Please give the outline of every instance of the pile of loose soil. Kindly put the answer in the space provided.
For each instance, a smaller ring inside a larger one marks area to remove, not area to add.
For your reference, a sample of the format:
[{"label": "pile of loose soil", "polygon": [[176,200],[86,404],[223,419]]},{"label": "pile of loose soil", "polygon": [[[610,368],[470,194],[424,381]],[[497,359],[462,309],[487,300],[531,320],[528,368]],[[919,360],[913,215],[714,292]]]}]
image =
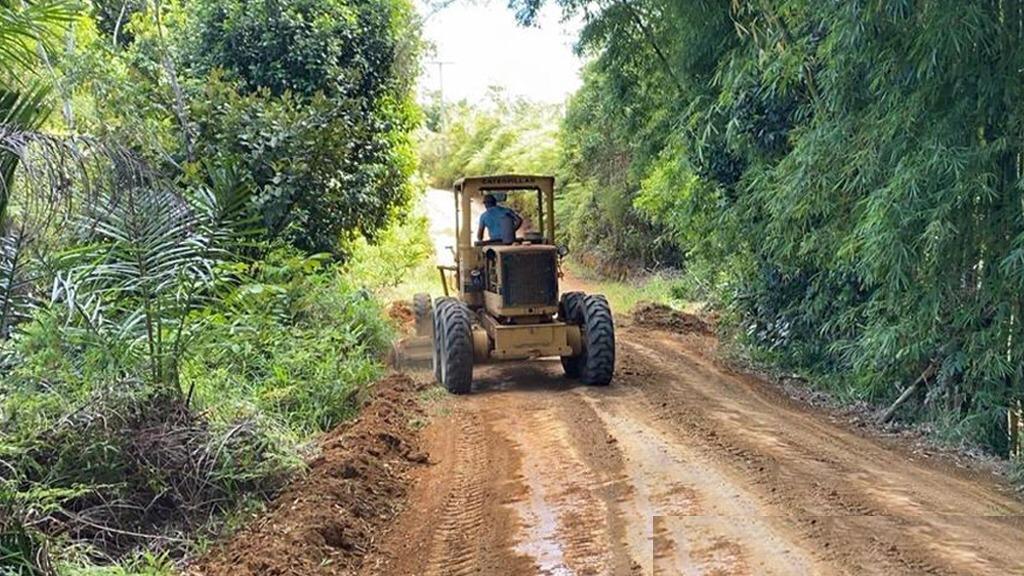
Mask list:
[{"label": "pile of loose soil", "polygon": [[308,473],[290,484],[275,500],[268,514],[198,560],[187,572],[190,576],[262,576],[351,574],[357,570],[381,529],[397,515],[409,483],[408,473],[414,466],[427,463],[427,455],[419,449],[419,435],[411,424],[421,413],[416,398],[417,385],[405,375],[392,375],[377,384],[376,393],[358,419],[326,435],[321,442],[321,454],[309,463]]},{"label": "pile of loose soil", "polygon": [[415,327],[415,315],[413,310],[409,303],[405,301],[398,300],[391,303],[387,311],[389,317],[402,332],[411,333]]},{"label": "pile of loose soil", "polygon": [[714,330],[709,323],[695,315],[673,309],[663,304],[647,302],[639,302],[633,310],[633,320],[636,325],[668,330],[683,334],[694,333],[709,336],[714,335]]}]

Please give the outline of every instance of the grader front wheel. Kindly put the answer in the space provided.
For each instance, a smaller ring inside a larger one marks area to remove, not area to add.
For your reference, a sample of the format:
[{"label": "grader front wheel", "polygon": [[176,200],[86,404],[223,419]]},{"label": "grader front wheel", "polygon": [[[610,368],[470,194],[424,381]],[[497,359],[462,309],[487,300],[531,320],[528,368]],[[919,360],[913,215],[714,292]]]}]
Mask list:
[{"label": "grader front wheel", "polygon": [[[559,304],[559,320],[571,325],[582,325],[582,318],[583,300],[585,296],[582,292],[568,292],[562,294],[561,300]],[[562,356],[561,361],[566,377],[573,379],[579,378],[581,373],[582,356]]]},{"label": "grader front wheel", "polygon": [[435,321],[434,364],[435,378],[452,394],[467,394],[471,391],[473,363],[473,346],[471,316],[469,309],[460,301],[448,298],[439,299],[435,307]]},{"label": "grader front wheel", "polygon": [[568,324],[579,326],[583,348],[579,355],[560,358],[566,375],[570,378],[579,378],[584,385],[607,386],[613,377],[615,354],[614,324],[609,304],[603,295],[586,295],[576,292],[571,292],[563,295],[560,305],[560,318]]},{"label": "grader front wheel", "polygon": [[416,336],[430,336],[432,332],[433,314],[433,307],[429,294],[422,293],[414,294],[413,301],[413,308],[415,323],[415,332]]}]

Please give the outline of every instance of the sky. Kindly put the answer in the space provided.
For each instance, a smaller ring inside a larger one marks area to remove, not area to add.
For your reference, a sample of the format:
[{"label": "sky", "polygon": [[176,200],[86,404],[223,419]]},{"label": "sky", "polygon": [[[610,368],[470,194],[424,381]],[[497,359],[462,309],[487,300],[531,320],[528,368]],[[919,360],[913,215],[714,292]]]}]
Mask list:
[{"label": "sky", "polygon": [[[544,9],[536,28],[525,28],[518,25],[505,0],[480,1],[475,3],[457,0],[452,5],[428,17],[424,24],[424,34],[436,49],[436,53],[427,55],[420,79],[420,91],[439,90],[441,83],[437,61],[443,62],[444,97],[446,101],[467,100],[474,103],[483,101],[489,86],[501,86],[510,96],[520,95],[539,102],[560,103],[579,87],[582,61],[573,54],[572,46],[580,26],[577,22],[561,23],[561,11],[553,3]],[[419,0],[420,13],[427,17],[426,1]]]}]

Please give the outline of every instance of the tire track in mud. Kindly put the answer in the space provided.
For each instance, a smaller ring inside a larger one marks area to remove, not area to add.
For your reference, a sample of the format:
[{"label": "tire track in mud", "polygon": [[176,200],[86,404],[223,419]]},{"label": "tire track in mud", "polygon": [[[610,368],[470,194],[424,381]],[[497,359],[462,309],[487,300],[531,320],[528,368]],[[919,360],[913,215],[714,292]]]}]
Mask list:
[{"label": "tire track in mud", "polygon": [[[851,574],[952,574],[917,554],[911,556],[898,545],[890,543],[881,554],[881,541],[867,536],[893,530],[892,520],[867,505],[851,491],[844,490],[839,482],[843,475],[829,469],[839,462],[813,452],[808,445],[799,445],[781,441],[770,433],[757,449],[748,447],[749,433],[741,427],[730,428],[715,421],[716,417],[731,420],[728,416],[732,411],[727,406],[709,411],[707,403],[720,403],[720,399],[705,396],[681,380],[687,377],[687,371],[677,368],[673,372],[663,371],[658,381],[666,380],[687,391],[688,399],[685,406],[674,397],[651,410],[655,413],[672,412],[666,419],[686,422],[686,426],[679,429],[693,445],[703,448],[705,458],[727,461],[756,485],[768,488],[767,504],[785,512],[791,525],[804,536],[816,542],[815,551],[823,560],[845,568],[839,571]],[[629,341],[626,347],[646,357],[654,367],[669,360],[663,349],[650,346],[651,342]],[[799,461],[813,470],[790,469],[784,460]]]},{"label": "tire track in mud", "polygon": [[789,400],[770,397],[775,393],[738,375],[725,373],[691,353],[685,353],[678,342],[664,334],[657,338],[626,338],[626,350],[642,356],[657,374],[646,392],[653,421],[666,423],[705,450],[705,458],[721,460],[768,496],[766,501],[775,509],[785,511],[791,525],[812,542],[817,555],[848,574],[995,574],[1024,573],[1024,567],[1007,528],[1020,535],[1022,506],[949,474],[920,469],[892,452],[823,421],[822,417],[788,406]]},{"label": "tire track in mud", "polygon": [[465,576],[477,573],[479,566],[479,541],[477,536],[484,528],[484,486],[481,480],[485,475],[486,454],[483,442],[484,430],[479,415],[470,413],[461,420],[455,447],[454,475],[445,499],[427,566],[426,575],[431,576]]},{"label": "tire track in mud", "polygon": [[516,550],[535,559],[540,574],[560,575],[567,574],[585,575],[610,573],[612,561],[607,521],[612,512],[607,501],[602,499],[598,491],[604,478],[583,461],[572,445],[571,432],[559,413],[549,406],[536,405],[517,409],[514,413],[495,422],[496,430],[510,438],[519,451],[522,464],[519,478],[525,486],[527,497],[512,506],[519,512],[522,521]]},{"label": "tire track in mud", "polygon": [[689,573],[790,575],[820,572],[812,558],[802,552],[792,535],[778,528],[763,512],[763,503],[714,469],[702,463],[702,459],[691,448],[646,422],[642,411],[638,413],[638,393],[610,400],[598,391],[586,390],[580,392],[601,420],[602,424],[616,440],[627,462],[626,471],[634,495],[626,505],[632,524],[631,533],[643,533],[642,549],[636,549],[637,538],[630,539],[634,555],[643,559],[644,573],[684,574]]},{"label": "tire track in mud", "polygon": [[473,395],[443,400],[452,412],[427,428],[432,464],[411,496],[413,504],[382,550],[390,560],[372,565],[389,567],[363,574],[551,576],[680,574],[749,575],[774,574],[1024,574],[1024,504],[1004,496],[990,479],[974,479],[930,462],[913,462],[905,449],[859,435],[778,394],[765,384],[718,367],[673,334],[626,328],[620,331],[617,379],[607,388],[578,386],[563,377],[557,360],[480,367]]}]

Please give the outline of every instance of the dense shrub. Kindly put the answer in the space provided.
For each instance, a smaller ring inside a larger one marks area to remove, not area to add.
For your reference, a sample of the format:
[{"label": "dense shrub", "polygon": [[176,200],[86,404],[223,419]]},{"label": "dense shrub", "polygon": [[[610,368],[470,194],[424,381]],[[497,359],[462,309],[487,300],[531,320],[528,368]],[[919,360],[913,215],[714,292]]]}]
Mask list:
[{"label": "dense shrub", "polygon": [[413,161],[409,133],[418,117],[410,98],[420,40],[411,4],[404,0],[361,2],[96,2],[88,14],[67,0],[0,3],[0,251],[0,573],[39,574],[51,570],[87,574],[160,574],[232,523],[237,511],[260,505],[302,461],[316,434],[351,416],[379,373],[390,330],[379,307],[337,261],[349,247],[368,246],[409,202]]},{"label": "dense shrub", "polygon": [[261,415],[283,424],[296,440],[330,428],[352,415],[367,386],[381,374],[382,360],[393,334],[377,303],[338,268],[324,264],[322,256],[309,258],[291,251],[277,251],[253,267],[252,273],[225,298],[223,307],[212,309],[204,318],[201,349],[184,368],[183,382],[194,390],[198,405],[212,407],[217,413],[230,418]]},{"label": "dense shrub", "polygon": [[410,198],[409,179],[415,164],[408,134],[418,118],[410,97],[418,63],[419,43],[411,4],[403,1],[295,0],[268,2],[261,0],[235,0],[228,2],[199,2],[181,41],[196,91],[193,110],[199,128],[195,155],[207,158],[239,157],[257,193],[258,209],[270,237],[282,237],[310,253],[338,251],[340,242],[357,234],[373,237]]},{"label": "dense shrub", "polygon": [[[102,359],[118,352],[71,345],[53,335],[52,316],[43,316],[25,328],[11,344],[21,361],[4,377],[0,399],[0,484],[7,502],[16,503],[20,518],[31,518],[36,529],[74,545],[58,556],[65,561],[109,561],[146,553],[168,553],[172,559],[191,550],[189,535],[219,530],[220,518],[246,503],[272,494],[301,462],[300,455],[311,436],[351,417],[381,371],[392,328],[368,293],[353,287],[337,266],[325,263],[327,256],[309,258],[291,249],[280,249],[261,262],[235,267],[239,279],[222,298],[193,313],[193,322],[202,325],[181,366],[181,384],[188,391],[185,397],[110,370]],[[11,530],[10,539],[21,547],[33,542],[26,532]]]}]

